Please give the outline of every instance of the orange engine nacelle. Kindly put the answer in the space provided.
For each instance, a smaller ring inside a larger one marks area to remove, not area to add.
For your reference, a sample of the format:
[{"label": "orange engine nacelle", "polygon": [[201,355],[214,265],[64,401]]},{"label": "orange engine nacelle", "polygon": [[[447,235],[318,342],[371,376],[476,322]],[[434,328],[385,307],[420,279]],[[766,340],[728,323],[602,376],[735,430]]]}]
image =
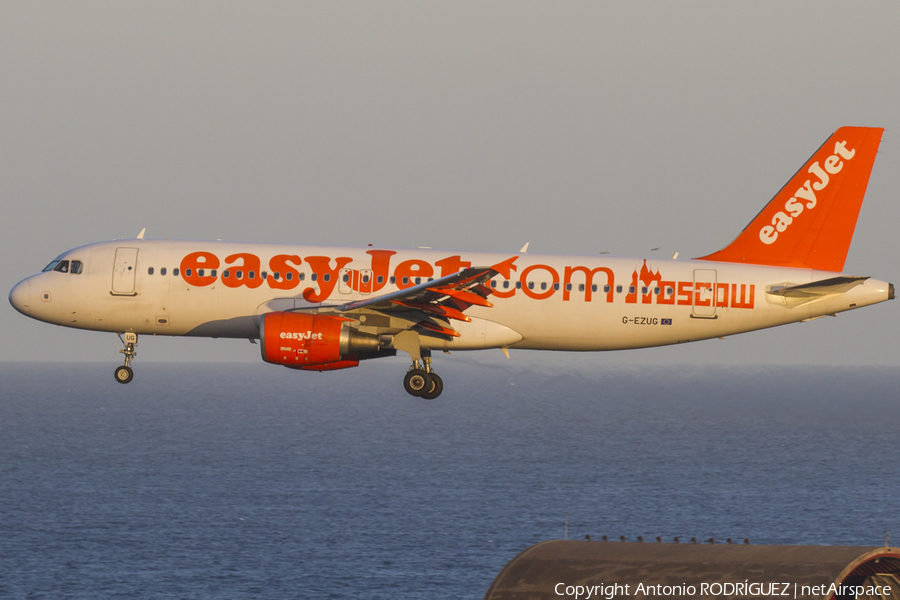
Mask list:
[{"label": "orange engine nacelle", "polygon": [[267,362],[307,370],[330,370],[358,366],[358,353],[379,352],[378,337],[357,331],[349,326],[351,320],[346,318],[303,313],[281,312],[263,314],[260,320],[260,336],[262,359]]}]

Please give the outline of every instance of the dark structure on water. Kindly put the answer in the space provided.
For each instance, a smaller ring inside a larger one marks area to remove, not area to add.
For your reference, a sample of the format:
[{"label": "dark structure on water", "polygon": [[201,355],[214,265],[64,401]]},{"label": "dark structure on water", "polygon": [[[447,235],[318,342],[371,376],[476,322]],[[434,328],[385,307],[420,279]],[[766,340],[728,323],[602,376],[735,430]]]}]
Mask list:
[{"label": "dark structure on water", "polygon": [[[591,599],[606,600],[603,590],[619,599],[641,597],[676,598],[769,598],[812,598],[825,600],[853,598],[900,600],[900,548],[880,547],[747,545],[605,542],[578,541],[546,541],[530,547],[517,556],[501,570],[485,596],[485,600],[531,600],[575,598],[576,586],[582,586],[581,600],[585,599],[588,586],[608,586],[593,588]],[[879,594],[857,594],[857,587],[877,589]],[[630,585],[627,591],[608,587]],[[838,594],[828,587],[836,583]],[[736,589],[733,584],[745,584]]]}]

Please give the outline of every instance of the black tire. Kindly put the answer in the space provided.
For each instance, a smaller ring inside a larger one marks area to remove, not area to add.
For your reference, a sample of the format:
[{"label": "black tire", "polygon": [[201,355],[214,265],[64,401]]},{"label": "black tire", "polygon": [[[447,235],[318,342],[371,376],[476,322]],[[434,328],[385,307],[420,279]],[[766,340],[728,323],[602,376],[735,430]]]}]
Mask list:
[{"label": "black tire", "polygon": [[122,384],[126,384],[132,381],[134,376],[133,371],[130,367],[122,365],[116,368],[114,376],[116,381]]},{"label": "black tire", "polygon": [[430,377],[423,369],[414,369],[407,372],[403,381],[404,389],[411,395],[421,397],[425,390],[431,389]]},{"label": "black tire", "polygon": [[428,392],[421,394],[421,397],[425,399],[436,399],[443,392],[443,383],[441,378],[435,373],[430,373],[431,385]]}]

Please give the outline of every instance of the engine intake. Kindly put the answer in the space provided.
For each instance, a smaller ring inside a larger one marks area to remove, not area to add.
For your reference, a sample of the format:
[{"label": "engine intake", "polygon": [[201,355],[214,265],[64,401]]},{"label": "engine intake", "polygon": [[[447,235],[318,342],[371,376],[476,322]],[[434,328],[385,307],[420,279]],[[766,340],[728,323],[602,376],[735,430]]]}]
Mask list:
[{"label": "engine intake", "polygon": [[303,313],[287,312],[274,312],[264,314],[260,320],[260,336],[262,357],[264,361],[295,368],[344,362],[348,363],[334,368],[343,368],[354,366],[359,354],[377,354],[380,349],[378,338],[373,335],[362,333],[349,326],[352,320],[340,317]]}]

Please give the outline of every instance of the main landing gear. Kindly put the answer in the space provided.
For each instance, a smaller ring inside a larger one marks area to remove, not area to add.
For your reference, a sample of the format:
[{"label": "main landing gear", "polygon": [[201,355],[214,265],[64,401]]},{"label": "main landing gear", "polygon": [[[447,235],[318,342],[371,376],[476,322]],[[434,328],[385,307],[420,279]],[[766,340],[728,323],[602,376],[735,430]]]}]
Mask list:
[{"label": "main landing gear", "polygon": [[125,364],[116,368],[114,375],[116,381],[125,385],[133,380],[134,374],[131,365],[132,360],[136,357],[136,349],[138,337],[136,333],[132,332],[126,332],[123,334],[117,334],[125,347],[118,352],[125,354]]},{"label": "main landing gear", "polygon": [[431,353],[429,349],[422,349],[419,338],[419,333],[413,330],[407,330],[394,335],[391,341],[391,346],[395,349],[409,353],[412,364],[403,381],[404,389],[411,395],[427,399],[435,399],[443,392],[443,381],[432,369]]},{"label": "main landing gear", "polygon": [[443,392],[443,383],[441,378],[431,369],[431,355],[423,353],[423,359],[421,365],[419,360],[413,360],[412,366],[405,376],[403,381],[404,389],[411,395],[427,399],[435,399]]}]

